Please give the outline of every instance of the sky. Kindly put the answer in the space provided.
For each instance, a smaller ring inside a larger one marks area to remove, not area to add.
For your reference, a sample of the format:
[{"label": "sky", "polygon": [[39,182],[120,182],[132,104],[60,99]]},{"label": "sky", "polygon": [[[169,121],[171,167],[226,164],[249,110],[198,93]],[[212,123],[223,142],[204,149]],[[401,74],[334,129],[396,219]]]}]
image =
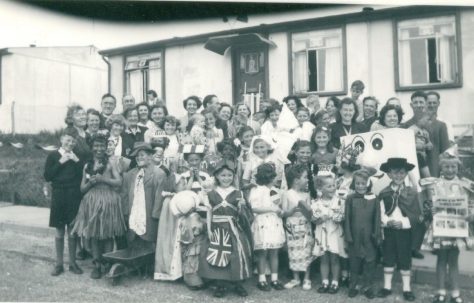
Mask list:
[{"label": "sky", "polygon": [[[233,29],[239,27],[250,26],[284,20],[278,19],[278,14],[250,17],[248,23],[237,22],[232,16],[226,24],[219,18],[199,20],[199,26],[196,26],[196,21],[152,23],[137,23],[107,22],[61,14],[32,6],[23,2],[16,2],[12,0],[1,0],[0,5],[0,48],[11,47],[24,47],[34,44],[39,47],[44,46],[74,46],[95,45],[100,49],[104,49],[176,37],[180,37],[207,32]],[[443,4],[449,3],[442,0],[416,0],[422,3]],[[300,12],[302,18],[311,16],[307,11]],[[462,0],[451,0],[449,4],[462,3]],[[377,4],[383,2],[393,4],[388,0],[378,0]],[[361,1],[351,0],[346,0],[345,3],[355,3]],[[398,0],[396,4],[409,1],[413,0]],[[337,0],[327,0],[324,2],[342,2]]]}]

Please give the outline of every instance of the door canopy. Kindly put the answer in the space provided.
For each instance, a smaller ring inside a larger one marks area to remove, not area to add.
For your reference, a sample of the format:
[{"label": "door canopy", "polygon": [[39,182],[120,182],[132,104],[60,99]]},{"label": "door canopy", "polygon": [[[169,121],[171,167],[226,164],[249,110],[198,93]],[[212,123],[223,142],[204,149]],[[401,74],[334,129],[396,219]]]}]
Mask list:
[{"label": "door canopy", "polygon": [[207,49],[218,54],[223,55],[228,48],[232,46],[248,44],[256,44],[261,43],[269,45],[271,47],[276,47],[276,44],[272,41],[267,39],[256,33],[250,33],[248,34],[235,34],[222,36],[212,37],[208,39],[204,46]]}]

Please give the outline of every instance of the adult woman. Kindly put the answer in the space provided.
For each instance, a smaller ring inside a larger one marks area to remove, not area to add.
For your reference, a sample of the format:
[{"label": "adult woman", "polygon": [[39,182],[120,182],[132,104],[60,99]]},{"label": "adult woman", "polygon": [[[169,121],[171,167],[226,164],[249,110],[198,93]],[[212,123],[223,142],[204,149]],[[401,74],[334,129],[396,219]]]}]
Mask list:
[{"label": "adult woman", "polygon": [[[112,155],[119,156],[127,156],[127,151],[124,145],[124,141],[122,137],[124,131],[126,126],[126,121],[123,116],[118,114],[114,114],[109,117],[106,121],[106,126],[109,130],[110,136],[108,141],[113,141],[115,145],[115,149]],[[128,152],[130,155],[130,150]]]},{"label": "adult woman", "polygon": [[153,139],[154,138],[165,135],[164,134],[164,129],[163,131],[164,121],[165,117],[168,116],[168,111],[165,105],[155,105],[150,108],[150,116],[151,120],[153,123],[148,129],[145,133],[144,138],[144,142],[150,143]]},{"label": "adult woman", "polygon": [[329,127],[330,121],[330,116],[326,110],[322,109],[315,114],[311,116],[311,122],[316,126],[320,126]]},{"label": "adult woman", "polygon": [[329,123],[333,123],[336,122],[337,114],[340,104],[340,99],[334,96],[328,98],[326,103],[325,108],[327,112],[329,115]]},{"label": "adult woman", "polygon": [[137,104],[136,108],[137,108],[138,113],[139,121],[137,124],[140,126],[149,128],[149,127],[153,125],[153,123],[149,118],[149,112],[150,112],[148,104],[144,102]]},{"label": "adult woman", "polygon": [[[238,119],[234,119],[234,128],[236,132],[235,133],[233,137],[236,135],[239,129],[239,126],[244,126],[242,125],[236,125],[238,124],[242,124],[250,126],[256,133],[259,130],[261,126],[259,122],[250,119],[251,114],[251,110],[250,109],[245,103],[241,102],[235,105],[235,112],[239,119]],[[240,122],[236,123],[237,120]]]},{"label": "adult woman", "polygon": [[201,100],[196,96],[192,95],[183,100],[183,105],[187,113],[185,116],[180,119],[180,123],[182,132],[185,132],[189,122],[189,120],[197,111],[201,106],[202,104]]},{"label": "adult woman", "polygon": [[235,134],[235,132],[232,119],[234,112],[234,111],[231,105],[227,103],[221,103],[219,108],[218,111],[218,118],[216,122],[216,127],[222,130],[224,134],[224,138],[233,137]]},{"label": "adult woman", "polygon": [[95,135],[96,135],[100,128],[100,112],[92,108],[91,108],[87,110],[87,116],[86,137],[86,142],[87,142],[90,147],[91,145],[91,138]]},{"label": "adult woman", "polygon": [[76,144],[73,151],[76,154],[80,161],[84,162],[91,158],[92,156],[91,150],[86,140],[86,133],[85,129],[87,125],[87,118],[85,110],[79,105],[73,105],[68,108],[65,120],[67,127],[73,129],[77,134],[76,140]]},{"label": "adult woman", "polygon": [[304,105],[302,104],[301,100],[296,96],[292,95],[289,96],[288,96],[283,99],[283,103],[285,103],[290,110],[291,111],[293,112],[296,117],[297,114],[297,110]]},{"label": "adult woman", "polygon": [[336,149],[340,149],[340,137],[353,134],[362,133],[368,131],[365,125],[360,123],[356,122],[358,115],[358,108],[354,100],[350,98],[345,98],[341,101],[337,117],[336,122],[330,125],[331,133],[331,142]]},{"label": "adult woman", "polygon": [[144,135],[147,129],[148,128],[138,125],[139,121],[139,116],[138,112],[137,107],[128,107],[123,113],[124,118],[125,117],[127,126],[125,130],[122,134],[123,145],[125,152],[125,156],[129,158],[135,142],[144,142]]},{"label": "adult woman", "polygon": [[372,131],[388,128],[392,128],[399,127],[403,117],[403,112],[400,106],[393,105],[390,104],[383,107],[380,112],[378,123],[374,122],[369,130]]}]

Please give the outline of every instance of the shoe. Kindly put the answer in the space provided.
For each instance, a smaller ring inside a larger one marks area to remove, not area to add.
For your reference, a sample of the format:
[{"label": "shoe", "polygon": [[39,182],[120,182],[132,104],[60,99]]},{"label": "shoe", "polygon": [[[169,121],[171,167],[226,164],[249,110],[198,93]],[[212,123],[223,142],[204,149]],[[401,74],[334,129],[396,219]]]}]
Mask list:
[{"label": "shoe", "polygon": [[451,303],[462,303],[465,301],[459,296],[455,297],[451,297],[450,302]]},{"label": "shoe", "polygon": [[414,250],[413,252],[412,250],[412,257],[416,259],[424,259],[424,255],[418,250]]},{"label": "shoe", "polygon": [[381,298],[385,298],[393,293],[392,292],[392,291],[388,289],[382,288],[382,290],[381,288],[377,294],[377,297]]},{"label": "shoe", "polygon": [[285,289],[285,288],[282,283],[278,280],[274,281],[273,280],[270,284],[273,289],[277,290],[281,290]]},{"label": "shoe", "polygon": [[69,271],[75,274],[83,274],[83,270],[75,263],[73,263],[69,265]]},{"label": "shoe", "polygon": [[335,284],[331,284],[331,286],[329,288],[328,293],[330,294],[334,294],[338,293],[339,289],[339,286]]},{"label": "shoe", "polygon": [[226,290],[227,290],[226,288],[222,286],[218,286],[213,293],[213,296],[217,298],[223,298],[226,294]]},{"label": "shoe", "polygon": [[76,253],[76,259],[79,260],[85,260],[91,257],[91,256],[87,251],[86,249],[82,249]]},{"label": "shoe", "polygon": [[189,289],[193,291],[198,291],[206,288],[205,284],[201,284],[203,285],[193,286],[187,286],[188,288]]},{"label": "shoe", "polygon": [[305,290],[311,290],[312,286],[312,284],[310,280],[304,280],[303,282],[302,289]]},{"label": "shoe", "polygon": [[293,279],[291,280],[287,283],[284,286],[285,289],[291,289],[300,285],[301,282],[298,280]]},{"label": "shoe", "polygon": [[446,295],[438,294],[436,294],[434,298],[433,303],[445,303],[446,301]]},{"label": "shoe", "polygon": [[271,289],[270,285],[266,282],[258,282],[257,284],[257,288],[262,291],[270,291]]},{"label": "shoe", "polygon": [[235,293],[239,296],[242,297],[246,297],[248,296],[248,292],[246,290],[243,286],[239,284],[240,285],[237,285],[234,289]]},{"label": "shoe", "polygon": [[64,271],[64,266],[62,265],[56,265],[51,273],[51,276],[57,276],[63,273]]},{"label": "shoe", "polygon": [[365,298],[366,297],[368,299],[373,299],[375,298],[375,294],[373,290],[373,289],[370,288],[364,291]]},{"label": "shoe", "polygon": [[100,279],[102,274],[101,272],[101,268],[100,264],[96,263],[95,264],[94,268],[89,276],[93,279]]},{"label": "shoe", "polygon": [[416,298],[415,297],[412,291],[404,291],[403,294],[404,299],[407,301],[415,301]]},{"label": "shoe", "polygon": [[329,289],[329,284],[325,284],[323,283],[317,290],[318,293],[327,293]]},{"label": "shoe", "polygon": [[359,292],[356,288],[350,288],[348,292],[348,297],[353,298],[357,296]]}]

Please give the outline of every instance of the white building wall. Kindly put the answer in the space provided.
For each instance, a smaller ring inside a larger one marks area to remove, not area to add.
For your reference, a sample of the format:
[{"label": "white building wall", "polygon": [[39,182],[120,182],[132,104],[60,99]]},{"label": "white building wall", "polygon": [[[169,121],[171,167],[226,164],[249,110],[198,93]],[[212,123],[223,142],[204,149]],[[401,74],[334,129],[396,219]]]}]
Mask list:
[{"label": "white building wall", "polygon": [[[110,73],[110,93],[117,98],[117,106],[116,113],[122,108],[121,101],[123,94],[125,85],[124,80],[124,74],[123,57],[121,56],[108,57],[111,68]],[[143,101],[136,98],[136,103]]]},{"label": "white building wall", "polygon": [[269,35],[269,39],[275,43],[277,47],[269,49],[269,96],[270,97],[281,101],[284,97],[288,95],[289,89],[288,84],[289,86],[288,78],[289,74],[288,67],[288,40],[287,33],[284,32],[280,33],[273,33]]}]

